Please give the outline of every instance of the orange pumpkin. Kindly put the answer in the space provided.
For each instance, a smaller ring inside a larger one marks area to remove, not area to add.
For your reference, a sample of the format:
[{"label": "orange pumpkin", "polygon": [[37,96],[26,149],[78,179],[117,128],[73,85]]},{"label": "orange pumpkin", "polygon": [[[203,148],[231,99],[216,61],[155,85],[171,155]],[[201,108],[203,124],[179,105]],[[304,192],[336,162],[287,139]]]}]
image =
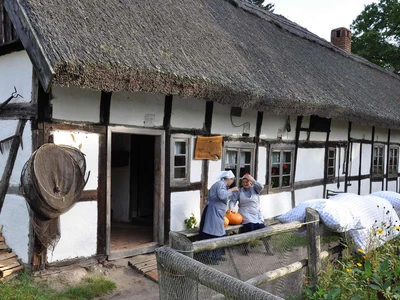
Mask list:
[{"label": "orange pumpkin", "polygon": [[228,217],[229,223],[229,224],[234,225],[238,225],[242,223],[242,217],[240,213],[238,212],[230,212],[226,214],[227,219]]},{"label": "orange pumpkin", "polygon": [[229,224],[229,219],[226,217],[224,217],[224,227],[227,227]]}]

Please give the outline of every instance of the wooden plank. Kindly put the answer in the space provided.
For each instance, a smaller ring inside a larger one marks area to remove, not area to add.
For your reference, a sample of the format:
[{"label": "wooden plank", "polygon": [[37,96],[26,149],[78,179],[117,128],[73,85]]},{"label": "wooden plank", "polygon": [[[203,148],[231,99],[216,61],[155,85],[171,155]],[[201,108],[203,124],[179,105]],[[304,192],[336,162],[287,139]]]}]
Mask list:
[{"label": "wooden plank", "polygon": [[19,263],[15,256],[4,260],[0,260],[0,268],[11,264],[15,263],[15,262],[19,264]]},{"label": "wooden plank", "polygon": [[3,260],[4,260],[8,259],[12,257],[16,257],[16,254],[12,252],[8,253],[10,252],[6,252],[4,253],[0,253],[0,261]]},{"label": "wooden plank", "polygon": [[149,267],[152,267],[156,265],[157,265],[157,261],[155,259],[154,261],[150,261],[137,264],[133,265],[137,268],[142,269]]},{"label": "wooden plank", "polygon": [[141,272],[145,273],[150,271],[155,270],[157,269],[157,265],[151,265],[153,266],[149,266],[141,269]]},{"label": "wooden plank", "polygon": [[135,265],[141,263],[152,261],[156,260],[155,259],[155,255],[139,255],[132,258],[128,261],[128,264]]},{"label": "wooden plank", "polygon": [[9,249],[9,248],[4,242],[0,242],[0,250],[2,250]]},{"label": "wooden plank", "polygon": [[17,261],[16,261],[12,263],[2,267],[0,267],[0,271],[3,271],[14,268],[19,266],[21,264]]},{"label": "wooden plank", "polygon": [[147,272],[143,275],[147,278],[154,281],[154,282],[158,283],[158,274],[157,270],[153,270],[148,272]]},{"label": "wooden plank", "polygon": [[22,265],[11,269],[10,269],[2,271],[0,271],[0,277],[5,277],[17,272],[18,272],[24,269],[24,268]]}]

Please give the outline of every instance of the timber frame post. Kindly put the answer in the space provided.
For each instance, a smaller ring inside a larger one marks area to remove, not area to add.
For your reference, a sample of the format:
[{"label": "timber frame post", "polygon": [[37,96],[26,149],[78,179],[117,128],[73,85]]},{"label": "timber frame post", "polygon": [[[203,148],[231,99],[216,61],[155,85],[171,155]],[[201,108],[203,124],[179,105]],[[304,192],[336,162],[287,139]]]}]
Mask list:
[{"label": "timber frame post", "polygon": [[[160,262],[161,260],[157,258],[157,266],[159,278],[160,300],[168,300],[177,299],[176,296],[179,295],[179,299],[188,299],[186,300],[198,299],[198,283],[186,276],[182,276],[182,275],[173,270],[166,270],[166,266],[165,266]],[[173,249],[186,256],[193,258],[193,244],[184,234],[176,232],[171,231],[169,234],[169,246]],[[158,252],[155,253],[158,255]]]},{"label": "timber frame post", "polygon": [[308,276],[309,282],[311,289],[315,289],[321,269],[320,252],[321,254],[320,239],[320,218],[318,212],[308,207],[306,210],[307,233],[308,241]]}]

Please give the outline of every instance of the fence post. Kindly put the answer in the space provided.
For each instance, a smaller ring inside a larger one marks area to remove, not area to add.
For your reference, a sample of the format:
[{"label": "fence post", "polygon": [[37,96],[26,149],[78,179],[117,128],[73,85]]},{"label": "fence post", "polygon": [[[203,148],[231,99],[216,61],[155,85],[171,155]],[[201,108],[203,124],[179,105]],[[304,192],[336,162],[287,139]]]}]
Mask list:
[{"label": "fence post", "polygon": [[[173,300],[178,299],[189,300],[198,299],[198,283],[195,281],[173,270],[167,268],[161,264],[159,259],[157,257],[157,263],[159,278],[159,290],[160,300]],[[169,234],[169,241],[170,247],[184,255],[193,258],[193,246],[191,241],[184,235],[180,233],[171,231]]]},{"label": "fence post", "polygon": [[306,222],[312,222],[307,225],[308,249],[308,270],[309,284],[311,289],[315,291],[316,285],[318,282],[318,277],[320,274],[321,265],[320,256],[321,247],[320,249],[320,225],[319,220],[320,220],[318,212],[310,208],[306,208]]}]

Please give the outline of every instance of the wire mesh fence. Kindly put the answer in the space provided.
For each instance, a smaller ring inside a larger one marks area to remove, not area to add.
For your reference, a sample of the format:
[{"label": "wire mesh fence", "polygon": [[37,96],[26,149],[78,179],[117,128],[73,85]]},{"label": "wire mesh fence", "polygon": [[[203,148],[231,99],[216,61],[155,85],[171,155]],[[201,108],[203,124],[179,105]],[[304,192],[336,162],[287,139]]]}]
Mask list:
[{"label": "wire mesh fence", "polygon": [[[321,258],[329,256],[328,250],[333,248],[339,244],[338,239],[334,242],[323,244],[321,249],[320,239],[321,229],[318,214],[314,211],[308,211],[308,219],[306,224],[297,222],[269,226],[263,229],[241,234],[231,234],[225,237],[214,239],[198,241],[191,241],[183,233],[170,232],[170,246],[177,251],[175,255],[170,253],[166,262],[163,254],[157,253],[159,275],[160,299],[295,299],[299,297],[305,280],[312,284],[317,281],[314,277],[318,276]],[[250,285],[253,289],[254,295],[241,295],[243,289],[248,289]]]}]

